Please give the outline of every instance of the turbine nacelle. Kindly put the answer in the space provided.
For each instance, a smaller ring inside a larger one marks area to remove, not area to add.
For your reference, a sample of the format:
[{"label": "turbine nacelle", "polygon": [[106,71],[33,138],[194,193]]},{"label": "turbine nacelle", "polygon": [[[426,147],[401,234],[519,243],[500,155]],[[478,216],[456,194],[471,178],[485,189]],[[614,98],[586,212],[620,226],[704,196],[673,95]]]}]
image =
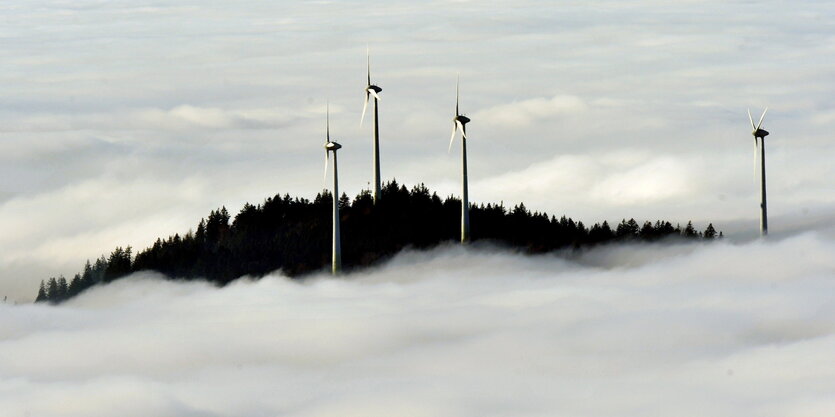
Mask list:
[{"label": "turbine nacelle", "polygon": [[752,127],[752,134],[755,138],[763,138],[769,134],[769,132],[761,128],[765,115],[769,108],[766,108],[763,112],[759,121],[756,125],[755,125],[751,116],[750,109],[748,111],[749,121]]},{"label": "turbine nacelle", "polygon": [[769,132],[763,129],[757,129],[753,131],[752,134],[755,138],[764,138],[765,136],[769,135]]},{"label": "turbine nacelle", "polygon": [[371,97],[374,97],[376,104],[376,100],[380,100],[379,94],[382,90],[382,88],[376,85],[372,84],[371,80],[370,71],[370,53],[367,49],[367,85],[364,90],[365,94],[364,104],[362,113],[361,118],[360,125],[362,125],[369,101]]},{"label": "turbine nacelle", "polygon": [[369,83],[369,84],[365,89],[365,97],[363,109],[361,119],[360,126],[363,123],[367,108],[369,100],[373,96],[375,100],[379,100],[380,98],[378,94],[383,90],[380,87]]},{"label": "turbine nacelle", "polygon": [[456,98],[455,115],[453,119],[453,124],[448,151],[450,153],[452,144],[454,140],[456,134],[459,129],[461,130],[462,136],[465,140],[467,138],[465,128],[466,124],[472,120],[466,116],[461,114],[459,108],[459,83],[457,79],[456,84]]},{"label": "turbine nacelle", "polygon": [[[336,151],[340,149],[343,146],[336,142],[330,141],[329,134],[327,141],[324,145],[325,151],[326,151],[325,155],[324,166],[323,181],[327,181],[327,177],[329,162],[329,158],[330,152],[333,152],[336,161]],[[334,176],[336,176],[336,172],[334,170]]]},{"label": "turbine nacelle", "polygon": [[[336,151],[342,147],[339,143],[330,140],[329,123],[329,103],[327,103],[326,112],[326,141],[324,147],[326,152],[325,157],[324,173],[323,180],[326,180],[329,162],[329,152],[333,151],[335,159],[336,161]],[[334,172],[334,179],[336,175],[336,172]]]},{"label": "turbine nacelle", "polygon": [[454,140],[456,134],[459,129],[461,130],[462,136],[465,140],[467,138],[466,129],[465,125],[471,121],[471,119],[463,115],[457,114],[453,119],[453,124],[448,151],[449,152],[451,151],[451,147]]},{"label": "turbine nacelle", "polygon": [[341,148],[342,147],[339,143],[330,141],[332,142],[326,142],[324,146],[327,152],[328,151],[335,151]]}]

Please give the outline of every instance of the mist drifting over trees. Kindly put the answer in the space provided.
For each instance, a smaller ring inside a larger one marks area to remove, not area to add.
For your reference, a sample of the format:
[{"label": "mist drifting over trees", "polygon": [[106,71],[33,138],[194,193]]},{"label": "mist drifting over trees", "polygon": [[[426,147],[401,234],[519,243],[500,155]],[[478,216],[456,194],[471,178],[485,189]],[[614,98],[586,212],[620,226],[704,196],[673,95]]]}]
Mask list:
[{"label": "mist drifting over trees", "polygon": [[[133,255],[131,247],[120,247],[92,262],[87,261],[82,270],[69,281],[63,276],[42,281],[35,301],[61,302],[98,283],[106,283],[139,271],[155,271],[172,278],[188,280],[198,279],[224,285],[242,276],[260,277],[277,270],[293,278],[321,270],[330,263],[332,194],[324,190],[311,201],[303,198],[277,195],[258,205],[246,204],[233,219],[225,207],[213,211],[198,223],[195,231],[157,239],[153,245]],[[441,198],[421,184],[409,189],[394,180],[383,185],[381,200],[375,205],[369,191],[363,191],[351,201],[344,193],[340,198],[344,266],[348,270],[369,266],[406,248],[425,249],[459,238],[461,201],[453,197]],[[638,223],[635,219],[624,220],[612,227],[607,221],[589,226],[565,216],[558,217],[542,212],[532,212],[521,203],[512,207],[490,203],[471,206],[472,240],[493,242],[531,253],[543,253],[560,249],[585,247],[612,242],[635,241],[646,242],[672,238],[691,239],[713,239],[720,236],[711,223],[704,232],[696,231],[690,222],[684,227],[664,221]]]}]

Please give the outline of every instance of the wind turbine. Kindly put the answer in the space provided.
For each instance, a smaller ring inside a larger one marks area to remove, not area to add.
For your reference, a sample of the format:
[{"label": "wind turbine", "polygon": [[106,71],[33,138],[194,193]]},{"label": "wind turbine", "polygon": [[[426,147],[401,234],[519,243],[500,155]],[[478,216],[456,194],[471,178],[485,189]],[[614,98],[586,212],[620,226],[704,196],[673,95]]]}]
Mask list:
[{"label": "wind turbine", "polygon": [[373,153],[373,161],[374,181],[373,200],[376,205],[381,195],[380,163],[379,144],[378,100],[380,99],[379,94],[383,89],[371,83],[370,70],[370,53],[367,48],[367,84],[365,88],[365,100],[360,125],[362,125],[368,105],[369,100],[373,95],[374,107],[374,130]]},{"label": "wind turbine", "polygon": [[326,128],[326,143],[324,144],[325,152],[325,178],[326,180],[330,152],[333,152],[333,192],[332,196],[333,204],[333,219],[332,223],[333,227],[332,236],[332,274],[336,275],[341,272],[342,267],[341,254],[341,245],[340,226],[339,203],[338,178],[337,155],[337,151],[342,147],[339,143],[331,141],[329,133],[329,104],[327,105]]},{"label": "wind turbine", "polygon": [[757,149],[759,146],[760,156],[761,180],[761,222],[760,226],[761,236],[766,236],[768,232],[766,194],[766,179],[765,156],[765,147],[764,140],[765,136],[769,135],[769,132],[761,128],[763,120],[768,108],[766,108],[763,112],[757,124],[755,125],[749,109],[748,112],[749,120],[752,127],[752,135],[754,136],[755,144],[755,158]]},{"label": "wind turbine", "polygon": [[450,150],[458,129],[460,128],[462,135],[462,203],[461,232],[461,243],[468,243],[470,239],[469,205],[468,202],[468,187],[467,164],[466,141],[467,137],[466,132],[466,126],[471,119],[461,114],[459,110],[459,81],[457,78],[456,87],[456,104],[455,115],[453,119],[453,124],[448,153]]}]

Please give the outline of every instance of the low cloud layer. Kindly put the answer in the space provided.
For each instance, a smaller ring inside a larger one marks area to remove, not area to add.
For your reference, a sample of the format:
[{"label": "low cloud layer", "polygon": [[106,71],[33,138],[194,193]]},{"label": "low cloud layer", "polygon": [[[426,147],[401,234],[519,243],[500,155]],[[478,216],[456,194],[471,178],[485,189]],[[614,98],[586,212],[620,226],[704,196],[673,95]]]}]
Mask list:
[{"label": "low cloud layer", "polygon": [[380,268],[341,279],[319,277],[300,283],[275,275],[256,281],[241,280],[221,289],[198,283],[174,283],[147,274],[113,282],[60,306],[0,304],[0,409],[8,416],[273,416],[458,416],[635,415],[720,416],[831,416],[835,411],[832,394],[835,330],[834,237],[810,233],[778,240],[732,243],[605,247],[578,255],[529,257],[490,247],[447,247],[428,252],[405,252]]}]

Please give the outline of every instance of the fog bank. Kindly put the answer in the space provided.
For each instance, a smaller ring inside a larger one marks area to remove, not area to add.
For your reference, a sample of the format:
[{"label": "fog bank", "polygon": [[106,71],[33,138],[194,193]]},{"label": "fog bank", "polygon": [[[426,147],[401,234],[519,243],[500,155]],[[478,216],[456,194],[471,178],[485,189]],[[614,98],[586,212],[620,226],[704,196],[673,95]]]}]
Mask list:
[{"label": "fog bank", "polygon": [[646,416],[832,416],[835,412],[835,241],[830,234],[806,234],[763,242],[602,247],[576,256],[526,256],[499,249],[450,246],[427,252],[404,252],[380,267],[339,279],[318,277],[295,283],[277,274],[257,281],[240,280],[221,290],[202,283],[176,283],[148,274],[121,280],[87,293],[60,306],[0,304],[0,409],[8,416],[334,416]]}]

